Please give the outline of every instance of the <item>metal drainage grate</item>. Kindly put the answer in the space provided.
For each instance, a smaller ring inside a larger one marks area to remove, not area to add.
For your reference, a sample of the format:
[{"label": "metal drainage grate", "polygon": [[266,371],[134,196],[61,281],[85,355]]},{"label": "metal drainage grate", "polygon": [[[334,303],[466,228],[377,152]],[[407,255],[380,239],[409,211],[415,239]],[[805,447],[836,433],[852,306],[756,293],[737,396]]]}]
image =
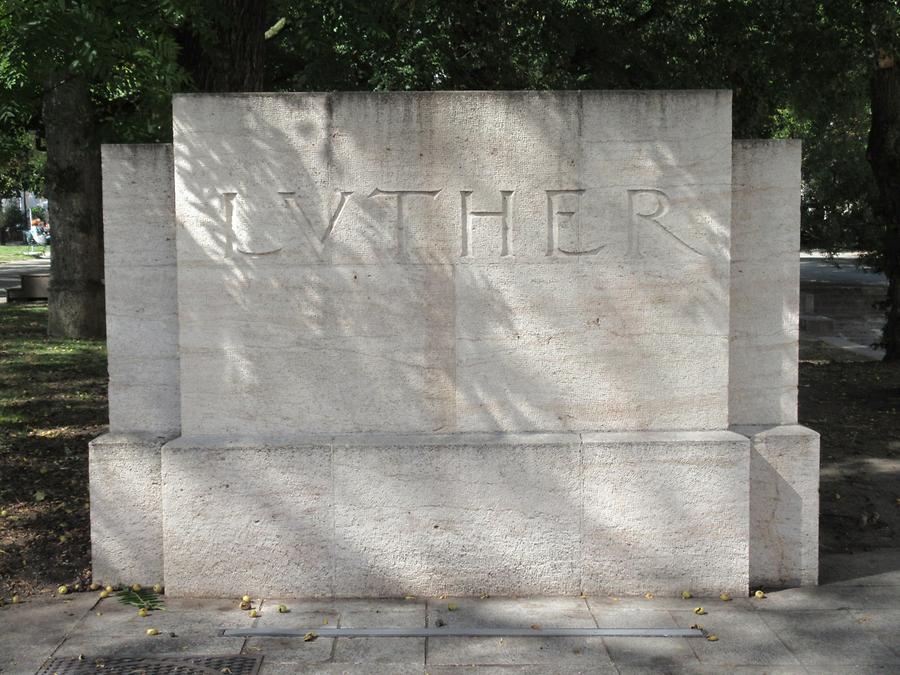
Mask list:
[{"label": "metal drainage grate", "polygon": [[99,673],[109,675],[257,675],[262,661],[262,655],[235,655],[231,656],[188,656],[166,657],[55,657],[45,664],[36,675],[95,675]]}]

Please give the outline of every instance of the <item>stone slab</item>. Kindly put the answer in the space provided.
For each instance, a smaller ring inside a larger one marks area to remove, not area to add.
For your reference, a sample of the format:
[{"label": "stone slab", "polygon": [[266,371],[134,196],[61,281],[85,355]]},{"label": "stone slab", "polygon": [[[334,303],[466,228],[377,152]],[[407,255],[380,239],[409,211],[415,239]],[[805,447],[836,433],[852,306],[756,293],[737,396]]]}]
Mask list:
[{"label": "stone slab", "polygon": [[[686,638],[641,638],[607,637],[603,640],[612,659],[616,666],[655,666],[661,668],[668,668],[675,664],[687,667],[700,665]],[[667,610],[630,610],[605,606],[597,606],[589,602],[595,622],[600,628],[677,628],[675,621]]]},{"label": "stone slab", "polygon": [[850,613],[857,623],[873,633],[890,649],[900,657],[900,601],[890,609],[876,609],[852,610]]},{"label": "stone slab", "polygon": [[748,516],[749,440],[731,432],[698,432],[670,436],[664,433],[631,434],[584,434],[584,494],[582,531],[583,587],[588,594],[618,594],[641,595],[647,592],[674,596],[685,590],[711,595],[726,591],[738,596],[746,594],[748,581]]},{"label": "stone slab", "polygon": [[578,434],[510,434],[301,436],[264,445],[201,437],[176,439],[162,450],[165,574],[168,591],[176,596],[263,594],[290,597],[359,597],[465,595],[535,595],[610,592],[676,594],[688,587],[698,594],[728,591],[738,596],[747,592],[747,494],[749,439],[724,431]]},{"label": "stone slab", "polygon": [[238,432],[263,436],[275,428],[304,433],[624,430],[637,428],[712,429],[727,427],[729,238],[731,199],[731,106],[728,92],[441,92],[175,96],[174,148],[184,433],[193,436]]},{"label": "stone slab", "polygon": [[801,143],[795,140],[741,141],[733,144],[733,177],[730,306],[731,343],[729,373],[729,416],[731,425],[789,425],[797,422],[797,397],[799,321],[799,251],[801,176]]},{"label": "stone slab", "polygon": [[699,617],[690,610],[670,612],[679,628],[687,628],[699,622],[710,633],[717,635],[719,641],[711,642],[700,639],[688,640],[689,644],[702,664],[730,672],[731,667],[738,664],[742,665],[768,668],[776,666],[802,667],[801,663],[786,644],[787,640],[780,639],[778,632],[769,626],[759,614],[742,611],[719,611],[711,610],[709,614]]},{"label": "stone slab", "polygon": [[162,451],[162,499],[166,525],[163,549],[167,592],[177,596],[212,596],[239,597],[250,589],[266,595],[309,596],[330,595],[333,584],[333,531],[331,449],[329,445],[299,444],[288,447],[257,446],[241,450],[198,447],[183,439],[166,445]]},{"label": "stone slab", "polygon": [[[334,662],[341,664],[360,664],[409,666],[416,665],[420,667],[425,663],[426,638],[357,638],[345,640],[338,639],[335,645]],[[424,602],[414,602],[400,601],[393,603],[362,603],[344,602],[337,605],[341,612],[338,626],[345,628],[390,627],[426,627],[426,608]]]},{"label": "stone slab", "polygon": [[[449,637],[429,639],[426,667],[446,665],[542,665],[546,667],[600,667],[612,665],[603,640],[588,638],[516,638]],[[576,598],[536,598],[514,599],[490,598],[484,600],[457,598],[449,598],[445,601],[429,603],[429,626],[435,626],[440,622],[449,627],[513,626],[526,628],[532,625],[577,628],[595,628],[596,624],[583,600]],[[455,610],[448,609],[451,604],[456,606]]]},{"label": "stone slab", "polygon": [[15,675],[21,674],[30,675],[36,672],[40,667],[65,639],[67,634],[90,612],[96,601],[96,596],[85,594],[73,594],[64,598],[42,597],[25,598],[18,605],[5,604],[0,609],[0,673]]},{"label": "stone slab", "polygon": [[819,434],[805,427],[791,425],[769,428],[734,428],[752,439],[750,482],[750,576],[752,585],[773,588],[802,585],[815,585],[818,581],[819,492]]},{"label": "stone slab", "polygon": [[828,585],[819,587],[810,586],[785,589],[768,593],[766,598],[762,601],[752,603],[755,609],[770,611],[861,609],[873,609],[884,610],[900,606],[900,586],[864,586]]},{"label": "stone slab", "polygon": [[767,624],[788,645],[803,665],[810,667],[826,666],[885,665],[891,664],[900,669],[900,657],[881,641],[876,634],[860,623],[846,610],[824,610],[815,612],[759,612]]},{"label": "stone slab", "polygon": [[497,595],[564,593],[577,593],[580,574],[580,446],[574,434],[562,442],[556,437],[507,438],[503,442],[423,446],[409,441],[378,446],[334,444],[335,518],[335,594],[344,597],[363,595],[436,595],[451,593],[477,596],[485,592]]},{"label": "stone slab", "polygon": [[146,434],[108,434],[91,441],[89,448],[89,464],[92,571],[94,579],[105,584],[128,584],[137,583],[150,586],[163,581],[163,515],[160,452],[167,438]]},{"label": "stone slab", "polygon": [[109,378],[110,431],[114,433],[155,433],[172,436],[180,430],[177,291],[172,145],[168,144],[102,145],[104,250]]}]

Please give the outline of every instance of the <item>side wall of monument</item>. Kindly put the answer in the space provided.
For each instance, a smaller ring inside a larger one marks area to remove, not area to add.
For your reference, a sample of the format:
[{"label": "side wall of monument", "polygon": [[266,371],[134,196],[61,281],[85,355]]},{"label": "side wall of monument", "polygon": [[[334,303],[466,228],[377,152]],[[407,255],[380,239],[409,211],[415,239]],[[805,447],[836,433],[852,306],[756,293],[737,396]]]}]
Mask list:
[{"label": "side wall of monument", "polygon": [[799,140],[740,140],[733,144],[733,200],[732,204],[729,410],[732,429],[752,439],[750,470],[750,583],[769,587],[817,583],[818,572],[819,440],[818,433],[796,424],[797,416],[801,151]]},{"label": "side wall of monument", "polygon": [[172,145],[164,144],[106,145],[102,147],[104,216],[104,242],[110,420],[110,433],[91,442],[89,457],[93,577],[106,583],[158,583],[163,579],[162,540],[161,445],[180,432],[180,396],[178,360],[178,328]]}]

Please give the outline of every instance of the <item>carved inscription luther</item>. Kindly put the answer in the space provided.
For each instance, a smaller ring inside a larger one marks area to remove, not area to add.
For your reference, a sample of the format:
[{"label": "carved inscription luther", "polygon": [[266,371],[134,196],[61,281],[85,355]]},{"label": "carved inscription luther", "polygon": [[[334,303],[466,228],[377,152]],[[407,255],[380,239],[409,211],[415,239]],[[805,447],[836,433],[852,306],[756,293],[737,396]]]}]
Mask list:
[{"label": "carved inscription luther", "polygon": [[[327,223],[318,223],[305,212],[303,200],[293,191],[278,191],[285,208],[294,215],[305,240],[302,245],[312,250],[320,260],[351,200],[376,199],[393,199],[395,214],[393,220],[395,259],[400,262],[409,260],[407,224],[421,199],[437,200],[452,198],[443,188],[429,189],[385,189],[376,187],[366,194],[353,190],[338,189],[333,192],[333,206]],[[626,258],[639,259],[644,257],[647,240],[662,238],[673,241],[679,249],[697,256],[705,255],[672,229],[666,221],[671,209],[671,200],[664,191],[654,188],[629,188],[624,191],[627,215],[624,223],[611,216],[607,227],[624,227],[627,232]],[[606,244],[586,246],[581,243],[579,225],[582,218],[582,200],[589,191],[584,188],[544,189],[546,197],[546,256],[564,258],[592,257],[607,248]],[[473,190],[459,190],[459,256],[464,259],[485,256],[473,248],[473,227],[475,218],[489,219],[495,223],[499,246],[498,257],[502,259],[515,257],[512,245],[514,190],[499,190],[500,208],[496,211],[472,209]],[[264,249],[240,245],[236,217],[236,204],[241,197],[235,192],[222,192],[222,198],[225,234],[224,258],[229,258],[238,253],[250,256],[272,255],[282,251],[284,247],[267,236]],[[565,244],[560,241],[560,230],[570,233]],[[243,223],[245,235],[248,223]]]},{"label": "carved inscription luther", "polygon": [[406,239],[404,224],[404,197],[410,196],[421,195],[430,196],[434,199],[440,194],[441,190],[383,190],[377,187],[368,195],[370,198],[384,195],[394,197],[396,201],[396,251],[398,260],[403,261],[407,260]]},{"label": "carved inscription luther", "polygon": [[510,256],[509,243],[509,236],[510,224],[509,220],[510,200],[515,191],[509,190],[500,191],[501,199],[501,209],[497,211],[470,211],[468,206],[471,190],[460,191],[461,199],[461,207],[460,211],[462,236],[461,242],[461,257],[467,257],[471,254],[472,228],[472,216],[498,218],[500,225],[501,246],[500,257]]}]

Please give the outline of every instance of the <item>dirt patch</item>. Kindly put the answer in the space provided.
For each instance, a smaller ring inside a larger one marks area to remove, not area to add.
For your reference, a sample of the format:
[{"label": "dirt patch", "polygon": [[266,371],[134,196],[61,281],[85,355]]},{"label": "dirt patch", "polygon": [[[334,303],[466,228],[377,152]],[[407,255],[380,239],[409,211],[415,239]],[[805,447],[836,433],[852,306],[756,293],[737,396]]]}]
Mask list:
[{"label": "dirt patch", "polygon": [[804,345],[800,362],[799,422],[821,433],[820,550],[824,552],[853,552],[897,545],[900,528],[900,373],[900,363],[886,363],[874,361],[855,361],[845,352],[818,345]]},{"label": "dirt patch", "polygon": [[88,579],[90,562],[87,445],[92,438],[104,432],[107,416],[105,343],[46,338],[46,305],[0,305],[0,515],[0,596],[23,595],[55,589],[58,584]]}]

